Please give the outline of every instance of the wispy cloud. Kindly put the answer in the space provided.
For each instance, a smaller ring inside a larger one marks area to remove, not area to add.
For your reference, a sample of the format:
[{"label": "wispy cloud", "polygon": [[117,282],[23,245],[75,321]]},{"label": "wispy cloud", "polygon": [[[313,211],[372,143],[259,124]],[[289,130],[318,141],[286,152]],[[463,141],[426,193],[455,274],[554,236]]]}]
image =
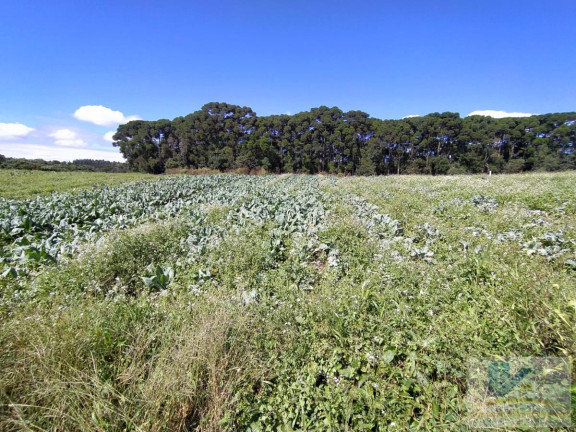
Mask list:
[{"label": "wispy cloud", "polygon": [[87,147],[88,143],[83,140],[79,138],[75,132],[69,129],[59,129],[48,135],[54,139],[54,144],[58,146],[69,147]]},{"label": "wispy cloud", "polygon": [[101,105],[85,105],[77,109],[74,113],[74,117],[79,120],[89,122],[101,126],[106,126],[108,127],[126,123],[133,120],[137,120],[141,119],[138,115],[126,116],[120,111],[116,111]]},{"label": "wispy cloud", "polygon": [[114,140],[113,137],[116,132],[114,131],[108,131],[110,132],[106,132],[103,136],[104,140],[111,143],[115,141]]},{"label": "wispy cloud", "polygon": [[0,123],[0,139],[11,139],[19,137],[24,137],[31,133],[34,129],[20,123]]},{"label": "wispy cloud", "polygon": [[472,112],[467,116],[472,116],[476,115],[483,116],[487,116],[495,118],[518,117],[529,117],[536,114],[531,113],[519,112],[509,112],[494,110],[477,110]]},{"label": "wispy cloud", "polygon": [[137,116],[126,116],[122,113],[101,106],[91,110],[89,105],[78,109],[75,116],[96,124],[111,124],[110,129],[97,132],[92,128],[86,129],[65,124],[71,119],[51,119],[52,125],[39,125],[36,129],[19,122],[7,123],[0,123],[0,154],[10,157],[68,161],[85,158],[118,161],[124,161],[123,155],[111,146],[114,129],[120,122],[134,119]]},{"label": "wispy cloud", "polygon": [[38,144],[24,144],[16,142],[2,142],[0,144],[0,153],[8,157],[65,161],[72,161],[76,159],[88,159],[105,160],[121,162],[126,162],[120,152],[114,151],[96,150],[83,148],[60,147]]},{"label": "wispy cloud", "polygon": [[414,115],[408,115],[403,117],[403,119],[411,118],[420,117],[420,115],[412,114]]}]

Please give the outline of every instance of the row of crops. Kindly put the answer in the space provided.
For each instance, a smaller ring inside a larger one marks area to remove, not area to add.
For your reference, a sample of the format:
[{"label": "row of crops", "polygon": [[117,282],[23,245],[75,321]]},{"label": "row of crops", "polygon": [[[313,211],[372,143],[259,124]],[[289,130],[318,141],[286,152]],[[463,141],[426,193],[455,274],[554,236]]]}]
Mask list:
[{"label": "row of crops", "polygon": [[[29,200],[7,200],[0,197],[0,274],[4,277],[24,276],[47,265],[53,265],[76,255],[83,245],[96,242],[112,231],[129,229],[143,224],[183,217],[189,221],[196,220],[197,231],[189,236],[187,242],[206,245],[214,238],[222,235],[223,227],[218,226],[206,227],[205,210],[215,206],[226,206],[230,208],[228,229],[237,230],[248,223],[263,224],[271,221],[275,226],[272,253],[280,247],[284,235],[299,233],[308,237],[311,245],[317,243],[314,233],[329,213],[329,203],[339,202],[353,207],[363,226],[386,246],[403,234],[401,223],[386,214],[380,214],[378,208],[365,199],[353,194],[326,196],[319,185],[335,187],[337,180],[297,176],[285,176],[273,179],[254,176],[237,177],[217,175],[213,176],[170,177],[161,180],[136,183],[129,186],[107,187],[76,193],[55,193],[49,197],[40,197]],[[546,232],[539,237],[524,238],[521,229],[497,233],[497,241],[518,240],[529,254],[535,253],[553,258],[571,254],[573,243],[564,238],[562,232]],[[442,234],[426,222],[421,229],[428,239],[420,248],[410,246],[411,255],[429,258],[434,254],[428,249],[431,239]],[[497,206],[496,201],[477,194],[469,203],[477,207],[479,212],[488,212]],[[477,235],[475,228],[470,226],[473,236]],[[567,263],[576,265],[569,257]]]},{"label": "row of crops", "polygon": [[[347,206],[363,228],[367,229],[385,250],[402,236],[400,222],[380,213],[375,206],[353,194],[336,195],[330,192],[338,183],[336,179],[305,176],[260,177],[215,175],[209,176],[167,177],[160,180],[135,183],[128,186],[106,187],[75,193],[58,193],[29,200],[0,200],[0,274],[5,283],[21,292],[21,288],[31,292],[26,286],[47,268],[54,268],[78,257],[85,249],[91,255],[100,244],[105,248],[111,235],[137,228],[176,221],[184,228],[171,240],[170,253],[160,252],[151,256],[146,269],[139,268],[138,273],[116,277],[112,287],[97,287],[112,292],[131,292],[145,288],[158,291],[168,287],[176,274],[185,272],[193,266],[200,268],[197,279],[201,282],[211,278],[210,269],[214,264],[206,254],[227,238],[238,235],[255,227],[267,227],[262,242],[270,267],[278,266],[276,261],[289,254],[297,259],[299,266],[316,265],[341,268],[338,247],[320,240],[319,233],[330,225],[332,207],[340,205]],[[215,221],[209,215],[213,209],[223,209],[224,217]],[[81,291],[89,290],[88,286],[80,286]],[[310,284],[303,278],[302,285]]]},{"label": "row of crops", "polygon": [[23,275],[44,265],[57,263],[63,258],[70,257],[77,253],[82,244],[94,242],[110,231],[127,229],[143,224],[173,218],[185,212],[193,212],[211,205],[232,205],[265,185],[266,179],[259,177],[246,178],[243,182],[234,182],[231,176],[194,177],[174,177],[156,181],[137,183],[129,186],[109,187],[76,193],[56,193],[49,197],[21,201],[0,199],[0,267],[4,275]]},{"label": "row of crops", "polygon": [[[105,239],[107,233],[133,228],[142,225],[179,218],[186,221],[189,231],[188,236],[181,241],[186,245],[180,252],[188,257],[188,261],[197,259],[207,245],[230,233],[237,232],[248,225],[271,223],[274,227],[270,248],[271,258],[281,249],[286,236],[296,235],[305,238],[308,249],[317,247],[316,232],[328,214],[325,195],[321,190],[318,179],[311,177],[282,177],[278,178],[217,176],[192,176],[188,177],[174,177],[116,187],[106,187],[78,193],[56,193],[51,196],[22,201],[0,199],[0,272],[5,279],[22,277],[76,256],[83,247]],[[207,223],[206,216],[208,209],[222,207],[229,209],[225,224],[216,225]]]},{"label": "row of crops", "polygon": [[460,178],[339,178],[289,175],[264,177],[219,175],[211,176],[163,177],[157,180],[21,200],[0,200],[0,382],[0,430],[81,430],[466,430],[466,360],[474,356],[574,356],[576,244],[571,176],[531,178]]}]

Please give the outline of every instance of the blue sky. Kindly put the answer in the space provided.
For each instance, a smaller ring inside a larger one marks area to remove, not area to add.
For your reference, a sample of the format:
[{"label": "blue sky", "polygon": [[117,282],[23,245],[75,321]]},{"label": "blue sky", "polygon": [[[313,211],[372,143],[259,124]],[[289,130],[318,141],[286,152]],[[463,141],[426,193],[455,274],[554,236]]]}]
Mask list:
[{"label": "blue sky", "polygon": [[97,2],[60,0],[55,2],[21,0],[0,2],[0,51],[0,155],[66,160],[88,157],[121,160],[119,153],[103,136],[131,118],[155,119],[172,118],[198,110],[206,102],[217,101],[249,106],[259,115],[294,113],[322,105],[362,110],[377,118],[394,118],[453,110],[464,116],[476,110],[496,110],[519,113],[542,113],[576,111],[576,0],[510,1],[506,0],[412,1],[396,2],[364,0],[353,1],[297,0],[192,1],[102,0]]}]

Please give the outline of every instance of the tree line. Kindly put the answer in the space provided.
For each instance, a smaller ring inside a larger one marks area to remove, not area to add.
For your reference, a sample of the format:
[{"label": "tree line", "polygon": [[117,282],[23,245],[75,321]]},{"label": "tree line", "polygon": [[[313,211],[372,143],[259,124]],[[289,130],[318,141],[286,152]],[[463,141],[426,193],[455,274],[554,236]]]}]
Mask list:
[{"label": "tree line", "polygon": [[0,169],[14,169],[33,170],[48,171],[65,172],[74,171],[97,172],[120,173],[124,173],[129,171],[129,167],[127,163],[107,161],[108,160],[78,159],[71,162],[49,161],[41,159],[10,158],[0,154]]},{"label": "tree line", "polygon": [[120,125],[115,133],[113,145],[119,147],[131,170],[152,173],[162,173],[171,168],[206,168],[222,171],[239,170],[246,173],[258,167],[276,173],[296,172],[313,174],[321,172],[364,175],[480,173],[484,172],[507,173],[536,170],[556,171],[576,168],[576,153],[574,149],[576,130],[576,112],[498,119],[485,116],[469,116],[462,119],[458,113],[446,112],[394,120],[373,119],[363,111],[343,111],[336,107],[323,106],[292,115],[257,116],[251,108],[212,101],[193,113],[170,120],[145,121],[139,120]]}]

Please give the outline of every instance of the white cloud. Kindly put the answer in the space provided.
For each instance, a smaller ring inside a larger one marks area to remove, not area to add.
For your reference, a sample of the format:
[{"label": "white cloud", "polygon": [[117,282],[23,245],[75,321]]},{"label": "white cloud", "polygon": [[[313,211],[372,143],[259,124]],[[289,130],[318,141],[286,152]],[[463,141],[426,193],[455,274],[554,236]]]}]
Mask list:
[{"label": "white cloud", "polygon": [[48,135],[56,139],[61,140],[68,140],[76,138],[76,133],[69,129],[60,129]]},{"label": "white cloud", "polygon": [[126,123],[132,120],[138,120],[141,118],[135,115],[125,116],[121,111],[116,111],[101,105],[85,105],[87,106],[82,106],[75,111],[74,117],[80,120],[92,123],[101,126],[114,126]]},{"label": "white cloud", "polygon": [[105,141],[110,142],[110,143],[114,142],[114,141],[113,137],[116,132],[117,131],[108,131],[110,132],[106,132],[103,137]]},{"label": "white cloud", "polygon": [[0,142],[0,153],[8,157],[51,160],[66,161],[72,161],[75,159],[87,159],[106,160],[120,162],[125,162],[125,160],[120,152],[116,151],[92,150],[93,149],[76,148],[54,147],[46,145],[36,144],[23,144],[15,142]]},{"label": "white cloud", "polygon": [[34,129],[27,126],[23,124],[17,123],[0,123],[0,139],[10,139],[18,137],[23,137],[27,135],[34,130]]},{"label": "white cloud", "polygon": [[420,115],[406,115],[408,116],[404,116],[403,119],[411,118],[420,117]]},{"label": "white cloud", "polygon": [[467,115],[470,116],[476,115],[483,116],[487,116],[495,118],[518,117],[529,117],[536,114],[531,113],[515,112],[509,112],[494,110],[476,110]]},{"label": "white cloud", "polygon": [[85,147],[89,145],[86,142],[79,138],[75,132],[69,129],[59,129],[54,132],[48,135],[55,139],[53,143],[59,146],[70,147]]}]

